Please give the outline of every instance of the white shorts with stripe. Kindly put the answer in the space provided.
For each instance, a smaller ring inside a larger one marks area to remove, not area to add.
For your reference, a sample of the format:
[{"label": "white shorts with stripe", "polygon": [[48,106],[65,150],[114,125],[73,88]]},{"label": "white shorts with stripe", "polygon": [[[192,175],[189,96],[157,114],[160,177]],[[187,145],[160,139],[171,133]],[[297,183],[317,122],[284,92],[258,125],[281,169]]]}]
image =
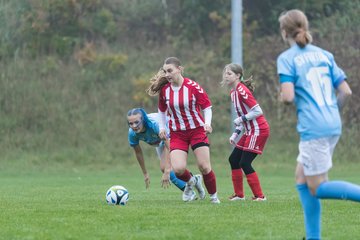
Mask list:
[{"label": "white shorts with stripe", "polygon": [[339,136],[331,136],[333,137],[328,137],[310,140],[308,141],[300,141],[299,146],[299,154],[296,160],[303,165],[304,173],[305,176],[312,176],[322,174],[328,172],[332,165],[332,158],[335,147],[339,139]]}]

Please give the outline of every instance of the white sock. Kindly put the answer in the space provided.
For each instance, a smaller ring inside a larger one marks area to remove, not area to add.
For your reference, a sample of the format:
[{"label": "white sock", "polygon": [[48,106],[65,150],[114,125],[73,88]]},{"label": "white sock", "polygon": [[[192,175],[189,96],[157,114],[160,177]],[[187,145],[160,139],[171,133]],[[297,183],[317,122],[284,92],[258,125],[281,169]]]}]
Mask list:
[{"label": "white sock", "polygon": [[217,196],[217,192],[215,193],[210,195],[210,198],[219,198]]}]

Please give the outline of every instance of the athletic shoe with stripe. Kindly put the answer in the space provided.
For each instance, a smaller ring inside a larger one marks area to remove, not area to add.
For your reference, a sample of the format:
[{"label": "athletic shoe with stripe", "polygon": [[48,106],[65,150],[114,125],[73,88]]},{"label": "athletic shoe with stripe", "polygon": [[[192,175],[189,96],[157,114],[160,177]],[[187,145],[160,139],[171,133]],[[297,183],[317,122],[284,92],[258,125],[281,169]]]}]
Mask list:
[{"label": "athletic shoe with stripe", "polygon": [[210,202],[214,204],[220,204],[220,200],[218,198],[217,193],[213,193],[215,194],[210,194]]},{"label": "athletic shoe with stripe", "polygon": [[210,200],[211,203],[216,204],[220,204],[220,200],[216,197],[211,197]]},{"label": "athletic shoe with stripe", "polygon": [[266,201],[267,200],[265,196],[261,197],[252,197],[252,201]]},{"label": "athletic shoe with stripe", "polygon": [[195,187],[199,195],[200,200],[201,199],[204,199],[206,195],[204,188],[202,185],[202,176],[199,174],[198,174],[194,176],[196,180],[195,185]]},{"label": "athletic shoe with stripe", "polygon": [[243,197],[237,196],[235,193],[228,198],[230,201],[241,201],[245,200],[245,197]]},{"label": "athletic shoe with stripe", "polygon": [[196,194],[193,189],[194,185],[190,183],[190,180],[187,184],[186,182],[185,188],[183,192],[182,198],[184,202],[188,202],[191,201],[196,200]]}]

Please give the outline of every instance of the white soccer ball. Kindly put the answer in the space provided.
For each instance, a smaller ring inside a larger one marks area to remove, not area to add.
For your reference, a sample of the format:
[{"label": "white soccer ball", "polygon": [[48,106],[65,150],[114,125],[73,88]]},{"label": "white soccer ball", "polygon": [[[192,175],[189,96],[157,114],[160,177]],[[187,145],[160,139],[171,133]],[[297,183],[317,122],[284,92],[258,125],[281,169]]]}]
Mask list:
[{"label": "white soccer ball", "polygon": [[128,190],[124,187],[119,185],[116,185],[109,188],[106,194],[106,202],[110,205],[126,205],[129,199],[129,194]]}]

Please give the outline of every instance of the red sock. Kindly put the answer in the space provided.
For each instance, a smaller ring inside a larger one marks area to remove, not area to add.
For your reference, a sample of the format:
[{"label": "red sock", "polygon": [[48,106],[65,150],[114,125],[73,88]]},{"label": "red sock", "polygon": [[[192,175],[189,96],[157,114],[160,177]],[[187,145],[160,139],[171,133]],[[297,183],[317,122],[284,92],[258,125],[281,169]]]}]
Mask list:
[{"label": "red sock", "polygon": [[253,173],[246,175],[247,181],[253,193],[254,197],[264,197],[261,187],[259,179],[256,172],[253,172]]},{"label": "red sock", "polygon": [[191,175],[189,170],[185,169],[184,173],[181,175],[180,176],[176,175],[177,178],[185,182],[188,182],[192,176],[193,175]]},{"label": "red sock", "polygon": [[217,189],[216,188],[216,177],[212,169],[208,174],[204,175],[203,176],[205,186],[209,194],[213,194],[216,193]]},{"label": "red sock", "polygon": [[242,169],[233,169],[232,172],[232,180],[234,191],[234,192],[237,196],[242,198],[244,197],[243,182],[243,174]]}]

